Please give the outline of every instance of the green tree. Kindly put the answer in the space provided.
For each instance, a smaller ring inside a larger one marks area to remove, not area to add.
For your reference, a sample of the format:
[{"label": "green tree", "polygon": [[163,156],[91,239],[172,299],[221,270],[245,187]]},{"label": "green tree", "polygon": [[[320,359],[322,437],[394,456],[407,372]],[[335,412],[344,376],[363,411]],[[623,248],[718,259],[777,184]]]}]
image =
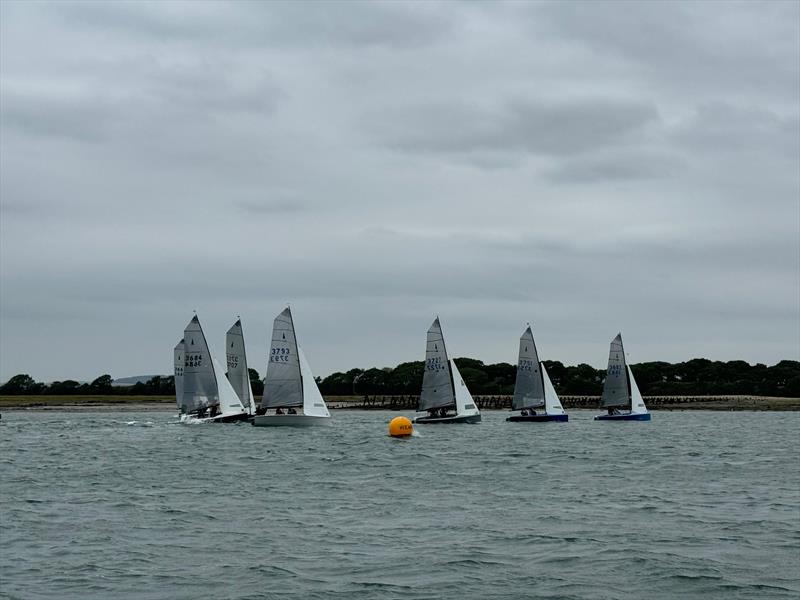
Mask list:
[{"label": "green tree", "polygon": [[248,368],[248,374],[250,382],[254,397],[259,397],[263,396],[264,388],[264,384],[259,374],[256,370],[252,368]]},{"label": "green tree", "polygon": [[15,395],[23,395],[40,394],[45,387],[42,383],[37,383],[34,379],[27,374],[19,374],[12,377],[4,384],[0,388],[0,394]]},{"label": "green tree", "polygon": [[110,375],[105,374],[93,380],[89,386],[93,394],[108,394],[112,392],[112,379]]}]

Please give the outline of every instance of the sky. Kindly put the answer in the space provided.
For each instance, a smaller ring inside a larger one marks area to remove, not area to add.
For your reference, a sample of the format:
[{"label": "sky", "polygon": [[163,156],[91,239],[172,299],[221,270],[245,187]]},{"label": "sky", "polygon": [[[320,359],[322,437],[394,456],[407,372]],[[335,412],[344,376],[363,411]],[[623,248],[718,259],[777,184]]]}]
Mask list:
[{"label": "sky", "polygon": [[800,358],[800,2],[202,2],[4,2],[0,3],[0,381],[24,372],[41,381],[172,372],[173,348],[196,309],[213,352],[224,354],[224,333],[240,314],[251,366],[263,375],[273,318],[290,303],[300,343],[317,375],[424,359],[426,329],[439,314],[450,355],[515,363],[519,337],[530,321],[542,359],[605,367],[610,340],[621,330],[631,362],[704,358],[767,363]]}]

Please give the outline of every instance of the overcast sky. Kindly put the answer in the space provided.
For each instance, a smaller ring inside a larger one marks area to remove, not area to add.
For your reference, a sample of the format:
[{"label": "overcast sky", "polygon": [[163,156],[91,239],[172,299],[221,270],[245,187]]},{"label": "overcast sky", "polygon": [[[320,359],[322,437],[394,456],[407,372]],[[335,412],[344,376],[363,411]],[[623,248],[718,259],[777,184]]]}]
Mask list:
[{"label": "overcast sky", "polygon": [[794,2],[316,3],[4,2],[0,3],[0,382],[21,371],[43,381],[172,372],[172,349],[196,308],[213,351],[222,355],[225,330],[241,314],[251,366],[263,374],[272,319],[289,302],[301,343],[316,374],[424,359],[426,329],[438,313],[451,355],[515,363],[519,337],[530,320],[542,358],[605,367],[609,341],[621,330],[631,361],[710,359],[773,363],[800,357],[800,3]]}]

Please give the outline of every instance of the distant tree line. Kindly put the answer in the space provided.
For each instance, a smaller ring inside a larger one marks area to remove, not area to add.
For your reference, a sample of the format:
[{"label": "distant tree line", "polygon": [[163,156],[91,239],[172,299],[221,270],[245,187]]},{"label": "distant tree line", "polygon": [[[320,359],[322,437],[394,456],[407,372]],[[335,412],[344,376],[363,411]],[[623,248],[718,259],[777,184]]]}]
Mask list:
[{"label": "distant tree line", "polygon": [[[705,359],[693,359],[682,363],[650,362],[631,365],[637,384],[644,395],[658,396],[663,395],[746,395],[800,397],[800,362],[784,360],[771,367],[761,364],[751,365],[744,361],[713,361]],[[394,368],[352,369],[346,372],[334,373],[318,382],[322,395],[402,395],[419,393],[424,369],[423,361],[403,363]],[[513,394],[517,366],[506,363],[485,364],[481,361],[468,358],[457,358],[455,362],[471,393],[479,395],[496,395]],[[596,369],[589,365],[566,366],[558,361],[543,361],[558,394],[596,396],[601,394],[606,371]]]},{"label": "distant tree line", "polygon": [[[744,361],[713,361],[705,359],[693,359],[682,363],[650,362],[630,365],[642,393],[649,396],[742,395],[800,397],[800,361],[784,360],[770,367],[763,364],[751,365]],[[316,380],[323,395],[414,395],[420,392],[424,367],[423,361],[404,362],[393,368],[352,369],[346,372],[337,372]],[[175,395],[174,376],[157,376],[131,386],[113,386],[111,375],[102,375],[90,383],[82,383],[72,380],[58,381],[48,384],[37,382],[27,374],[18,374],[0,387],[1,395],[121,395],[166,396]],[[506,363],[487,364],[471,358],[457,358],[455,362],[470,391],[477,395],[496,395],[513,394],[517,366]],[[584,364],[565,366],[560,361],[543,361],[557,392],[563,395],[597,396],[601,394],[605,372]],[[259,397],[263,394],[263,383],[256,369],[248,369],[254,396]]]}]

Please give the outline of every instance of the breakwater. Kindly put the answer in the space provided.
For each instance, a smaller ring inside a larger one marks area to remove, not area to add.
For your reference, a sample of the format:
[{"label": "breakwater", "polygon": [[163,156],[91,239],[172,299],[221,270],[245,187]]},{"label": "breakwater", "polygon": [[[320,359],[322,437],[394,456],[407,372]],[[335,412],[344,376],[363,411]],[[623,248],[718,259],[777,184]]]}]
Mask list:
[{"label": "breakwater", "polygon": [[[643,397],[648,409],[655,410],[800,410],[800,398],[790,398],[747,396],[649,396]],[[419,399],[419,395],[366,395],[361,397],[349,396],[340,397],[334,396],[325,397],[330,409],[391,410],[415,410]],[[510,410],[512,395],[477,395],[473,397],[481,410]],[[600,396],[575,396],[565,395],[559,397],[565,409],[595,409],[599,407]]]}]

